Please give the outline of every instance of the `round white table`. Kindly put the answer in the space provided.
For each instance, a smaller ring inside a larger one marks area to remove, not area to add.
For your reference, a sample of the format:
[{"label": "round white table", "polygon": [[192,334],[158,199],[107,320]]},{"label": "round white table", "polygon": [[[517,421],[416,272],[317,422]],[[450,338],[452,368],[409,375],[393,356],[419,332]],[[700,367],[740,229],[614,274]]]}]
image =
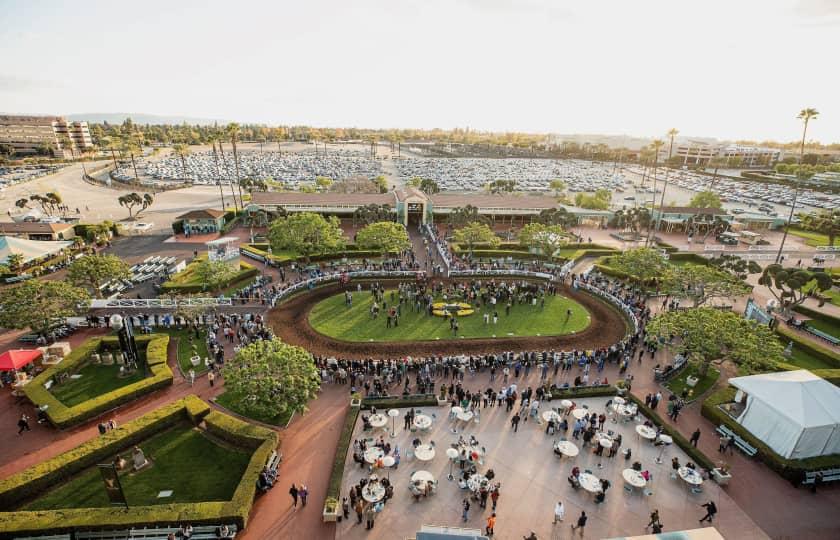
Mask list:
[{"label": "round white table", "polygon": [[600,446],[606,449],[608,449],[612,447],[613,441],[611,438],[607,437],[600,437],[599,442]]},{"label": "round white table", "polygon": [[463,411],[459,413],[456,416],[459,421],[468,422],[472,420],[474,415],[473,412],[469,411],[465,411],[461,410]]},{"label": "round white table", "polygon": [[417,481],[430,482],[434,482],[434,477],[431,472],[429,472],[424,470],[420,470],[411,475],[411,482]]},{"label": "round white table", "polygon": [[455,459],[459,456],[459,452],[457,449],[453,448],[449,448],[446,450],[446,454],[449,459]]},{"label": "round white table", "polygon": [[656,430],[649,426],[642,424],[638,424],[635,429],[638,435],[643,438],[647,440],[652,440],[656,438]]},{"label": "round white table", "polygon": [[389,455],[382,458],[382,463],[384,467],[389,468],[394,466],[396,462],[396,461],[394,457]]},{"label": "round white table", "polygon": [[579,475],[578,479],[581,486],[587,491],[591,493],[597,493],[602,491],[600,480],[595,476],[589,473],[584,472]]},{"label": "round white table", "polygon": [[621,404],[623,405],[615,405],[615,412],[625,418],[628,418],[635,415],[637,413],[637,409],[628,405]]},{"label": "round white table", "polygon": [[633,469],[624,469],[622,473],[623,478],[626,483],[633,488],[644,488],[646,484],[646,480],[642,475],[640,471],[637,471]]},{"label": "round white table", "polygon": [[561,418],[559,414],[551,410],[547,410],[542,413],[542,417],[545,422],[553,421],[556,423],[560,422]]},{"label": "round white table", "polygon": [[615,396],[613,399],[613,402],[617,404],[622,405],[626,403],[626,401],[624,398],[619,396]]},{"label": "round white table", "polygon": [[657,439],[661,442],[667,445],[672,444],[673,440],[671,436],[664,434],[660,434]]},{"label": "round white table", "polygon": [[554,444],[554,449],[561,454],[568,457],[576,457],[579,453],[579,448],[573,443],[567,440],[568,441],[559,441]]},{"label": "round white table", "polygon": [[463,408],[462,408],[459,406],[453,406],[452,408],[451,406],[450,413],[457,416],[457,415],[463,412]]},{"label": "round white table", "polygon": [[374,428],[381,428],[386,426],[388,421],[386,416],[381,414],[376,414],[369,417],[369,424]]},{"label": "round white table", "polygon": [[416,458],[421,461],[429,461],[435,458],[435,449],[428,444],[424,444],[420,445],[414,449],[414,453]]},{"label": "round white table", "polygon": [[377,447],[372,447],[367,449],[364,453],[364,458],[366,462],[372,464],[384,456],[384,452],[381,448]]},{"label": "round white table", "polygon": [[482,485],[486,485],[490,483],[489,482],[484,475],[478,474],[473,474],[466,483],[470,491],[478,491]]},{"label": "round white table", "polygon": [[698,486],[703,483],[703,479],[700,473],[693,469],[686,467],[680,467],[678,470],[679,477],[688,484],[692,486]]},{"label": "round white table", "polygon": [[432,420],[430,416],[424,415],[417,415],[414,419],[414,425],[419,429],[423,430],[428,429],[432,424]]},{"label": "round white table", "polygon": [[572,415],[577,419],[582,419],[588,414],[588,410],[586,409],[581,408],[577,408],[572,411]]},{"label": "round white table", "polygon": [[571,400],[566,399],[562,399],[564,400],[561,400],[560,404],[562,408],[567,409],[571,408],[573,404]]},{"label": "round white table", "polygon": [[385,494],[385,487],[378,482],[370,482],[366,484],[362,491],[362,495],[363,499],[369,502],[378,502],[384,498]]}]

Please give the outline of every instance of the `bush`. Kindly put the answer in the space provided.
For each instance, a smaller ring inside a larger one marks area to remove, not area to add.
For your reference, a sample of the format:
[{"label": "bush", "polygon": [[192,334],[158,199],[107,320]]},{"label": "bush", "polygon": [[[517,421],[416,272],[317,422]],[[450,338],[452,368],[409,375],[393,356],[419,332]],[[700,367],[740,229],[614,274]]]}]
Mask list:
[{"label": "bush", "polygon": [[103,349],[118,349],[118,338],[114,336],[90,339],[75,349],[59,364],[47,369],[23,388],[28,399],[37,405],[49,405],[46,414],[51,423],[61,429],[72,426],[95,417],[122,404],[161,388],[172,385],[173,375],[167,363],[167,351],[169,336],[165,334],[153,334],[135,337],[139,349],[144,348],[149,371],[151,375],[137,382],[117,389],[69,408],[56,398],[44,385],[58,374],[74,371],[89,360],[90,355]]},{"label": "bush", "polygon": [[682,261],[705,266],[709,265],[709,260],[702,256],[695,253],[670,253],[669,256],[669,261]]},{"label": "bush", "polygon": [[809,471],[840,467],[840,455],[824,456],[796,460],[786,459],[779,455],[768,446],[754,436],[718,407],[721,404],[733,401],[737,390],[732,387],[727,387],[711,394],[702,404],[701,414],[717,426],[724,424],[744,440],[757,449],[756,457],[776,472],[796,485],[802,480],[805,472]]},{"label": "bush", "polygon": [[68,532],[79,529],[106,528],[123,528],[149,526],[168,526],[174,523],[189,522],[195,525],[209,525],[223,523],[235,523],[240,529],[245,527],[251,508],[259,474],[278,442],[276,433],[252,426],[211,409],[207,404],[195,396],[188,396],[180,400],[160,408],[48,461],[42,463],[0,482],[0,507],[10,508],[87,468],[94,465],[174,424],[187,420],[197,423],[206,417],[209,425],[213,425],[212,434],[227,441],[248,441],[251,448],[256,448],[231,500],[221,502],[183,503],[133,507],[117,512],[110,508],[65,509],[49,511],[25,511],[0,513],[0,535]]},{"label": "bush", "polygon": [[[204,285],[199,283],[179,283],[173,280],[170,280],[161,285],[161,293],[179,294],[210,293],[213,291],[206,291]],[[219,289],[224,289],[240,283],[260,274],[260,270],[248,263],[240,262],[240,271],[231,278],[220,285]]]},{"label": "bush", "polygon": [[177,234],[183,234],[184,232],[184,225],[183,221],[178,220],[180,221],[174,221],[172,224],[172,228],[174,233]]},{"label": "bush", "polygon": [[335,499],[340,500],[341,485],[343,476],[347,453],[350,446],[353,432],[359,412],[359,407],[350,407],[338,442],[335,454],[333,466],[326,495]]}]

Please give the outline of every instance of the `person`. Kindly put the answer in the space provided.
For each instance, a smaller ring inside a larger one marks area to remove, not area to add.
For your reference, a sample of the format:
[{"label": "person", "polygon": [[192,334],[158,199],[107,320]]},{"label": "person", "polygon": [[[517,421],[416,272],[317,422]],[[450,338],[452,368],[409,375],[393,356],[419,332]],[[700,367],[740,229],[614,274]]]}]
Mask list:
[{"label": "person", "polygon": [[699,428],[698,428],[692,433],[690,440],[690,442],[696,449],[701,433]]},{"label": "person", "polygon": [[521,418],[518,412],[513,415],[513,416],[511,420],[511,424],[515,433],[518,431],[518,426]]},{"label": "person", "polygon": [[532,530],[529,536],[523,536],[523,540],[538,540],[538,538],[534,532]]},{"label": "person", "polygon": [[19,432],[18,430],[18,435],[21,435],[23,431],[31,431],[31,427],[29,425],[29,418],[24,412],[21,416],[18,422]]},{"label": "person", "polygon": [[813,485],[812,483],[811,489],[811,493],[815,494],[817,491],[818,487],[820,487],[823,483],[823,473],[818,471],[815,475]]},{"label": "person", "polygon": [[366,524],[366,529],[369,530],[373,528],[375,523],[376,510],[373,504],[369,504],[365,510]]},{"label": "person", "polygon": [[301,484],[301,485],[298,491],[299,496],[301,501],[302,507],[305,507],[306,505],[308,493],[308,489],[305,484]]},{"label": "person", "polygon": [[587,517],[585,511],[582,511],[578,519],[576,524],[571,525],[572,530],[580,529],[581,536],[583,535],[584,529],[588,518]]},{"label": "person", "polygon": [[180,536],[183,538],[187,539],[191,538],[191,537],[193,533],[193,527],[189,524],[182,526]]},{"label": "person", "polygon": [[224,525],[220,526],[217,532],[217,536],[221,539],[230,539],[234,537],[231,533],[230,529],[227,525]]},{"label": "person", "polygon": [[562,522],[564,518],[565,513],[565,509],[562,501],[558,501],[555,506],[554,511],[554,519],[553,524],[555,524],[559,521]]},{"label": "person", "polygon": [[493,536],[494,532],[494,528],[496,520],[496,514],[492,513],[487,519],[487,524],[485,532],[487,536]]},{"label": "person", "polygon": [[189,375],[190,385],[192,386],[194,385],[195,377],[195,373],[194,369],[190,369],[189,371]]},{"label": "person", "polygon": [[470,509],[470,505],[469,500],[465,498],[463,501],[462,506],[463,510],[462,514],[462,518],[464,522],[468,521],[468,513]]},{"label": "person", "polygon": [[214,385],[215,375],[212,370],[208,373],[208,380],[211,387],[215,386]]},{"label": "person", "polygon": [[717,512],[716,504],[712,501],[710,501],[700,506],[706,508],[706,515],[702,517],[699,521],[701,523],[707,520],[712,523],[713,518]]},{"label": "person", "polygon": [[490,496],[492,503],[492,511],[496,512],[495,511],[497,507],[497,503],[499,498],[500,493],[499,492],[498,483],[497,485],[491,493]]},{"label": "person", "polygon": [[297,506],[298,498],[299,493],[297,488],[293,482],[289,491],[290,496],[293,498],[293,507],[296,511]]},{"label": "person", "polygon": [[356,513],[357,517],[357,524],[361,524],[363,519],[364,513],[364,503],[360,497],[356,502],[354,509]]},{"label": "person", "polygon": [[726,435],[722,435],[719,440],[719,450],[717,450],[721,453],[724,453],[729,443],[729,437]]},{"label": "person", "polygon": [[654,509],[652,513],[651,511],[649,523],[646,525],[646,529],[651,527],[654,525],[659,523],[660,519],[658,509]]}]

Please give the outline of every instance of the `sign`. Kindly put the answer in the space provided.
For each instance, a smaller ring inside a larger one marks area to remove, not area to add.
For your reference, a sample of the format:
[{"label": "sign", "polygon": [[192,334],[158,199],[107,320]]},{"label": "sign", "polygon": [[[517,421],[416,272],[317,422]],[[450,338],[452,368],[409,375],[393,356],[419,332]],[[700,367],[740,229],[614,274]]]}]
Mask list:
[{"label": "sign", "polygon": [[114,464],[99,464],[98,467],[101,473],[103,480],[107,497],[112,505],[123,505],[128,509],[128,504],[126,499],[119,479],[118,472]]}]

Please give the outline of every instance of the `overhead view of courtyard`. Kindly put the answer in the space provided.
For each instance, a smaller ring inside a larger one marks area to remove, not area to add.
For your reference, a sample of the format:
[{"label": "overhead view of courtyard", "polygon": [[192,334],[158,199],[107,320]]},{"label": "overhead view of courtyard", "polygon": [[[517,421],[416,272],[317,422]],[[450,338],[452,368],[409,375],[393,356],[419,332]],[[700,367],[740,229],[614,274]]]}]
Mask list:
[{"label": "overhead view of courtyard", "polygon": [[[840,114],[822,51],[836,49],[840,9],[819,0],[712,2],[706,11],[654,0],[649,5],[522,2],[341,3],[330,0],[288,5],[246,0],[232,9],[221,2],[54,5],[8,0],[0,43],[8,70],[0,79],[0,421],[0,540],[568,540],[833,540],[840,537]],[[686,58],[731,58],[760,51],[749,69],[774,76],[773,86],[729,60],[702,74]],[[807,75],[807,83],[775,73],[782,64]],[[625,59],[605,67],[592,59],[618,53]],[[656,54],[656,74],[640,65]]]}]

